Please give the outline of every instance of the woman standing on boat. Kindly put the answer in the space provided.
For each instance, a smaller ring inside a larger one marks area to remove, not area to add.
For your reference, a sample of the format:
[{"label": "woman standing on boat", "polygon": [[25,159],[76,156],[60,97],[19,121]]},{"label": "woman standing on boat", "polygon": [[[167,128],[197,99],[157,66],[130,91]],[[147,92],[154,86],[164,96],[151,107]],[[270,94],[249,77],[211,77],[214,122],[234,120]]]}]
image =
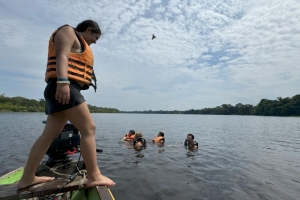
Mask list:
[{"label": "woman standing on boat", "polygon": [[99,185],[114,186],[115,184],[112,180],[101,174],[97,164],[95,137],[95,133],[96,127],[83,96],[81,95],[80,90],[89,88],[93,75],[93,64],[94,60],[92,52],[89,46],[97,41],[101,35],[101,31],[97,23],[91,20],[85,20],[75,28],[68,25],[63,26],[54,31],[50,38],[49,42],[48,61],[45,79],[47,83],[44,93],[46,104],[45,112],[48,115],[46,124],[42,134],[35,142],[30,152],[27,163],[24,170],[24,174],[18,184],[17,188],[23,188],[28,186],[53,180],[55,178],[49,177],[41,177],[35,176],[36,170],[38,166],[45,154],[51,143],[60,133],[68,120],[80,131],[81,135],[80,147],[84,161],[86,165],[88,179],[86,187],[91,187]]}]

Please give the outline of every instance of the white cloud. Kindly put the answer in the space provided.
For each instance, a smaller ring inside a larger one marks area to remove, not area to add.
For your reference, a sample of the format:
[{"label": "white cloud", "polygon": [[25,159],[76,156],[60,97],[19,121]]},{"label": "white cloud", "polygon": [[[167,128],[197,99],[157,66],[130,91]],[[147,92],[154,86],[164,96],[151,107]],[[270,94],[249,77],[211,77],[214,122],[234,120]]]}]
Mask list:
[{"label": "white cloud", "polygon": [[[9,86],[0,88],[2,93],[19,96],[18,84],[22,84],[22,88],[28,91],[28,96],[38,99],[43,97],[41,89],[33,86],[36,79],[43,80],[47,56],[47,45],[49,37],[54,29],[66,23],[75,26],[84,19],[92,19],[98,22],[102,30],[103,34],[97,45],[91,45],[95,58],[95,67],[99,88],[96,94],[91,90],[83,92],[89,104],[100,106],[117,108],[121,110],[170,110],[174,109],[181,110],[195,108],[213,107],[226,103],[248,103],[255,104],[259,102],[261,98],[269,98],[274,99],[279,96],[292,96],[298,93],[295,85],[300,81],[299,67],[300,57],[300,29],[297,24],[300,19],[300,4],[297,0],[282,1],[276,0],[254,1],[239,0],[225,1],[213,0],[200,2],[196,0],[182,1],[172,1],[146,0],[137,2],[133,0],[117,1],[91,1],[65,1],[61,2],[37,1],[34,5],[23,1],[8,2],[1,8],[0,17],[0,42],[3,46],[0,50],[0,58],[3,62],[0,66],[1,75],[16,73],[18,78],[16,83],[7,79]],[[156,35],[155,39],[151,41],[152,33]]]}]

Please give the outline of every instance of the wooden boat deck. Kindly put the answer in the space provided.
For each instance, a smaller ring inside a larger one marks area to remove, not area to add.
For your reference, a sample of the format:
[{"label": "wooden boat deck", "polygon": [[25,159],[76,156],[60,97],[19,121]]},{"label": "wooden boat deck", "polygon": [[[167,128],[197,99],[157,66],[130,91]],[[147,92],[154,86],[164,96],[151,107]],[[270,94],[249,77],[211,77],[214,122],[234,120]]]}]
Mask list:
[{"label": "wooden boat deck", "polygon": [[[59,191],[59,193],[71,191],[80,190],[80,183],[82,179],[82,177],[81,176],[77,176],[73,182],[71,182],[65,186],[60,190],[61,187],[65,184],[67,179],[65,178],[60,179],[56,179],[52,181],[35,185],[24,189],[18,190],[16,184],[12,184],[0,185],[0,200],[15,200],[32,198],[37,197],[44,197],[45,195],[49,195],[54,194]],[[99,186],[97,187],[96,187],[101,198],[102,199],[111,199],[111,196],[106,186]],[[93,189],[91,188],[84,188],[87,189]]]},{"label": "wooden boat deck", "polygon": [[[93,192],[93,193],[97,192],[100,197],[99,199],[104,200],[113,200],[113,196],[111,194],[109,189],[105,186],[99,186],[91,188],[81,188],[81,185],[86,185],[86,179],[82,182],[82,175],[77,175],[74,180],[66,185],[65,184],[69,178],[55,174],[46,169],[44,165],[40,165],[37,171],[37,175],[42,176],[55,176],[55,180],[44,183],[37,184],[23,189],[17,190],[17,183],[9,181],[12,179],[17,180],[12,176],[16,176],[20,178],[23,172],[23,168],[17,169],[1,177],[1,178],[5,177],[6,182],[0,183],[0,200],[13,200],[28,199],[32,198],[33,199],[37,199],[49,195],[49,196],[57,193],[57,192],[61,193],[70,192],[81,190],[93,190],[88,192],[83,192],[86,193]],[[77,162],[73,161],[67,168],[58,170],[61,174],[73,174],[74,172],[75,166],[78,166],[80,170],[84,169],[84,165],[83,161]],[[84,197],[83,197],[79,199],[89,199]]]}]

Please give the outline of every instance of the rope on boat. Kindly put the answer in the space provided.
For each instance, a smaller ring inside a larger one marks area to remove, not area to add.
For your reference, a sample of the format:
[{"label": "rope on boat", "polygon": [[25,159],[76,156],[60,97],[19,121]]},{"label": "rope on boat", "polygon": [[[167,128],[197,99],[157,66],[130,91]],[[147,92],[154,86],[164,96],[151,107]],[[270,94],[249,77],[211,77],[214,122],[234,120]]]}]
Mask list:
[{"label": "rope on boat", "polygon": [[82,177],[82,178],[79,185],[79,190],[82,190],[84,187],[84,182],[86,178],[87,171],[83,169],[84,170],[79,171],[78,174],[83,176]]},{"label": "rope on boat", "polygon": [[82,177],[82,178],[79,185],[79,190],[82,190],[84,187],[84,182],[86,178],[87,171],[84,169],[83,169],[72,175],[71,175],[64,185],[60,187],[56,193],[51,195],[47,195],[42,198],[39,198],[39,200],[53,200],[55,199],[57,194],[68,184],[74,180],[77,175],[81,175]]},{"label": "rope on boat", "polygon": [[77,175],[81,175],[82,177],[82,178],[79,184],[79,190],[82,190],[84,187],[84,183],[86,179],[86,176],[87,172],[85,169],[79,170],[78,166],[79,160],[80,162],[81,152],[77,163],[76,168],[78,172],[72,175],[66,174],[61,173],[57,172],[58,168],[68,165],[72,163],[72,161],[69,162],[61,165],[59,166],[53,167],[51,168],[44,164],[42,164],[42,166],[49,170],[49,171],[53,173],[61,176],[68,177],[68,179],[64,185],[60,187],[56,193],[51,195],[47,195],[42,198],[37,198],[40,200],[54,200],[56,199],[56,195],[68,184],[74,180]]},{"label": "rope on boat", "polygon": [[73,162],[69,162],[67,163],[59,166],[53,167],[51,168],[44,164],[42,166],[46,168],[51,172],[58,175],[68,177],[72,176],[68,174],[65,174],[57,172],[57,169],[64,166],[71,164]]}]

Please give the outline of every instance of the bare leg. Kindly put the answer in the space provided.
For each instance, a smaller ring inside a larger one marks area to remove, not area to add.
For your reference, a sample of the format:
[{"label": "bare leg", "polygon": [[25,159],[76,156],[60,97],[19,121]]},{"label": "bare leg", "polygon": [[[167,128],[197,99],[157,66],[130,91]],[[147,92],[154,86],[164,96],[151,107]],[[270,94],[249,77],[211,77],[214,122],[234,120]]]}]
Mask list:
[{"label": "bare leg", "polygon": [[48,115],[46,124],[44,130],[42,134],[36,141],[32,147],[28,158],[26,166],[25,166],[23,175],[19,182],[17,186],[19,189],[24,188],[28,186],[53,180],[55,178],[51,177],[47,177],[41,176],[42,177],[35,176],[35,175],[37,168],[45,154],[51,143],[61,132],[63,128],[67,121],[67,119],[62,112],[58,112],[60,113],[56,113],[49,115]]},{"label": "bare leg", "polygon": [[80,147],[84,161],[86,166],[88,179],[87,183],[87,187],[91,187],[101,185],[109,186],[113,186],[116,184],[112,180],[105,176],[101,174],[97,164],[96,148],[95,139],[95,133],[96,127],[88,108],[86,102],[84,102],[78,106],[72,108],[65,111],[64,112],[65,115],[70,121],[79,131],[81,135]]}]

